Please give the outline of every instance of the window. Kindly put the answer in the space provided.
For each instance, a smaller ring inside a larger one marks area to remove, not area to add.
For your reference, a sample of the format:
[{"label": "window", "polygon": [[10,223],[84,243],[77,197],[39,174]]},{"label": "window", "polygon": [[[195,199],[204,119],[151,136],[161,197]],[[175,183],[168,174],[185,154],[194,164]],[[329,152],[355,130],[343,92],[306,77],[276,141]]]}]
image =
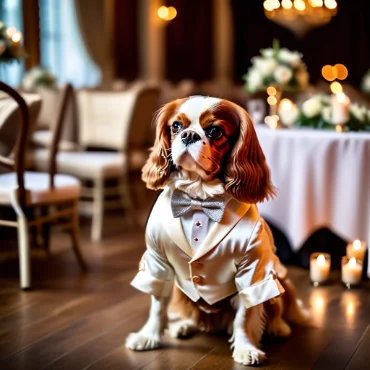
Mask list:
[{"label": "window", "polygon": [[93,86],[99,83],[101,78],[99,70],[91,60],[85,49],[82,37],[79,30],[73,0],[65,0],[61,1],[49,0],[39,0],[40,16],[40,24],[41,64],[49,69],[57,78],[59,84],[69,82],[73,84],[77,88],[85,86]]},{"label": "window", "polygon": [[[22,16],[22,7],[21,0],[0,0],[0,20],[6,23],[7,27],[14,27],[18,30],[23,31]],[[13,61],[8,63],[0,63],[0,79],[11,86],[16,87],[20,84],[23,75],[24,67],[24,63],[22,62]]]}]

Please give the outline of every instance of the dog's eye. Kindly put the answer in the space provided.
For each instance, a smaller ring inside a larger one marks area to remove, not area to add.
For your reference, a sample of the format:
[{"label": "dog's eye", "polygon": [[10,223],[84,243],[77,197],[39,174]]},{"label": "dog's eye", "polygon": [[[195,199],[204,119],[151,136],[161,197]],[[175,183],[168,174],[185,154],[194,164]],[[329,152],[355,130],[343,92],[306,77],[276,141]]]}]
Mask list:
[{"label": "dog's eye", "polygon": [[179,132],[182,128],[183,127],[181,123],[177,121],[175,121],[174,123],[173,121],[172,128],[172,132],[175,134]]},{"label": "dog's eye", "polygon": [[215,140],[220,139],[223,135],[222,129],[217,126],[212,126],[214,127],[210,127],[206,132],[207,135],[210,139]]}]

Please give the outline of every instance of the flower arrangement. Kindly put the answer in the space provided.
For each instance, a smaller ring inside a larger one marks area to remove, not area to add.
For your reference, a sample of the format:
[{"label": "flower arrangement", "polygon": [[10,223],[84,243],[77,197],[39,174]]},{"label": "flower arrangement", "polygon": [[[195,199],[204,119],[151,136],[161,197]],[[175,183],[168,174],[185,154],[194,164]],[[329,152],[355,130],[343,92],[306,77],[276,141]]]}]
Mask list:
[{"label": "flower arrangement", "polygon": [[[336,130],[336,122],[333,122],[333,108],[332,99],[334,98],[327,95],[315,95],[304,102],[299,110],[295,124],[296,126],[311,127],[321,129]],[[345,131],[370,131],[370,110],[363,106],[361,106],[355,103],[351,104],[349,103],[346,117],[345,127]]]},{"label": "flower arrangement", "polygon": [[362,91],[366,93],[366,94],[370,94],[370,68],[364,76],[362,80],[361,87]]},{"label": "flower arrangement", "polygon": [[23,79],[22,84],[23,89],[28,90],[32,90],[38,87],[42,86],[47,87],[51,87],[55,86],[56,82],[55,76],[50,73],[48,69],[42,66],[36,66],[27,71]]},{"label": "flower arrangement", "polygon": [[243,77],[245,81],[245,88],[248,92],[253,94],[262,91],[266,90],[269,86],[273,86],[278,89],[285,90],[297,91],[305,89],[308,85],[309,77],[306,66],[302,60],[302,54],[296,51],[291,51],[285,48],[280,48],[278,40],[274,40],[273,48],[261,49],[261,55],[252,58],[252,65]]},{"label": "flower arrangement", "polygon": [[0,62],[9,62],[15,60],[19,61],[27,56],[25,49],[21,45],[22,34],[13,27],[7,28],[5,23],[0,21]]}]

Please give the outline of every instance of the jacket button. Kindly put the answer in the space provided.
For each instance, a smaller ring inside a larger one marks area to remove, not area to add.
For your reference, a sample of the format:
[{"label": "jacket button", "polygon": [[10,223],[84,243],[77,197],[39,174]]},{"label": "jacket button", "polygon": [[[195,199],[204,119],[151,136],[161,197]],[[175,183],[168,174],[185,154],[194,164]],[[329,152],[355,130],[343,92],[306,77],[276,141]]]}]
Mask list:
[{"label": "jacket button", "polygon": [[192,277],[192,281],[196,284],[201,284],[202,282],[202,277],[200,276],[196,275]]}]

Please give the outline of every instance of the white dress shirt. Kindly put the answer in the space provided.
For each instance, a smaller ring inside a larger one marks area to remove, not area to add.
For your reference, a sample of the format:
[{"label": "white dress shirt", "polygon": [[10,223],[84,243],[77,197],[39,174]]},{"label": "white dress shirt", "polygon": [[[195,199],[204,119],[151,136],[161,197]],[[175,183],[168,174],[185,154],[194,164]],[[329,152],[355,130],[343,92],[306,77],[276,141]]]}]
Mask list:
[{"label": "white dress shirt", "polygon": [[186,237],[189,243],[195,251],[201,245],[211,229],[215,222],[211,219],[201,210],[191,210],[184,214],[181,218],[181,223]]}]

